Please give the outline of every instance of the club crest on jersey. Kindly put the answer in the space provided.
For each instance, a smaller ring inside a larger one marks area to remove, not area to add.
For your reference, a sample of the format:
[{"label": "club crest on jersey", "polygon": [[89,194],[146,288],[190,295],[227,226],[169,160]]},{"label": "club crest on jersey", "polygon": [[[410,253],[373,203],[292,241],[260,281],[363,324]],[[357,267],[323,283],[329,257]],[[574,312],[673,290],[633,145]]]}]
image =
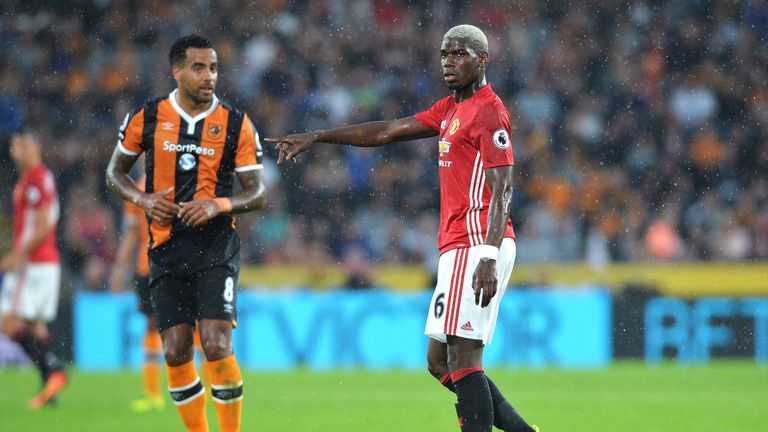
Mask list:
[{"label": "club crest on jersey", "polygon": [[493,138],[494,145],[498,148],[502,150],[507,150],[510,146],[511,140],[507,131],[503,129],[499,129],[494,133]]},{"label": "club crest on jersey", "polygon": [[441,157],[442,157],[444,153],[448,153],[450,149],[451,144],[449,141],[443,140],[439,140],[438,145],[439,143],[439,152]]},{"label": "club crest on jersey", "polygon": [[449,134],[452,135],[457,131],[460,125],[460,121],[457,117],[457,119],[454,119],[451,123],[449,131]]},{"label": "club crest on jersey", "polygon": [[219,138],[220,137],[223,130],[222,126],[218,125],[211,125],[208,130],[209,137],[214,140]]},{"label": "club crest on jersey", "polygon": [[181,155],[179,159],[179,166],[183,171],[188,171],[195,167],[196,163],[196,159],[191,153],[186,153]]},{"label": "club crest on jersey", "polygon": [[40,192],[37,188],[33,186],[29,186],[26,191],[25,195],[26,201],[29,204],[37,204],[39,201],[41,197],[41,193]]}]

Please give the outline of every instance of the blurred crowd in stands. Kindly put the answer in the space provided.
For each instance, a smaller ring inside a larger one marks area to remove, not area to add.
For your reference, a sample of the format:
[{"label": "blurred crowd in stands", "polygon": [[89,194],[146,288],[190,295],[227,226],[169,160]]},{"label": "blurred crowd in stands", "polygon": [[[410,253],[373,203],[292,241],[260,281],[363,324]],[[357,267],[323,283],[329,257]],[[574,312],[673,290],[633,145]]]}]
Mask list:
[{"label": "blurred crowd in stands", "polygon": [[[587,262],[598,267],[616,261],[747,260],[768,257],[768,0],[621,1],[545,1],[269,0],[265,1],[73,0],[67,2],[3,0],[0,21],[0,165],[3,229],[7,231],[11,188],[15,175],[7,156],[8,136],[25,125],[40,131],[45,143],[44,158],[56,176],[64,206],[60,236],[68,266],[91,289],[103,286],[118,240],[122,205],[104,189],[104,171],[125,113],[148,98],[169,93],[174,87],[166,54],[174,38],[192,32],[208,35],[216,44],[222,69],[217,94],[250,114],[262,137],[360,122],[413,115],[448,94],[439,69],[439,45],[445,30],[459,23],[473,23],[484,29],[489,37],[491,62],[486,75],[512,114],[516,173],[512,219],[518,232],[518,263]],[[318,145],[296,164],[276,166],[272,148],[266,148],[269,209],[239,218],[246,264],[342,264],[353,274],[376,264],[422,263],[434,269],[437,259],[435,241],[438,219],[437,144],[434,138],[372,150]]]}]

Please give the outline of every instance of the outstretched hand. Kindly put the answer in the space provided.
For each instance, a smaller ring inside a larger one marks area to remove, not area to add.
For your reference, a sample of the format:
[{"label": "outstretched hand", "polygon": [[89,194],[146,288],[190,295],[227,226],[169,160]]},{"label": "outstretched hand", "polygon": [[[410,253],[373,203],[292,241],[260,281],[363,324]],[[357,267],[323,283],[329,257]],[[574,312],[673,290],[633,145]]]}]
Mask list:
[{"label": "outstretched hand", "polygon": [[300,134],[291,134],[285,137],[275,137],[277,138],[268,137],[264,139],[265,142],[275,144],[277,150],[279,151],[278,164],[282,164],[285,160],[296,161],[295,157],[299,154],[308,150],[316,140],[314,133],[302,133]]},{"label": "outstretched hand", "polygon": [[162,226],[169,224],[182,208],[169,198],[173,188],[171,188],[149,194],[143,194],[141,199],[137,203],[151,219],[155,221]]}]

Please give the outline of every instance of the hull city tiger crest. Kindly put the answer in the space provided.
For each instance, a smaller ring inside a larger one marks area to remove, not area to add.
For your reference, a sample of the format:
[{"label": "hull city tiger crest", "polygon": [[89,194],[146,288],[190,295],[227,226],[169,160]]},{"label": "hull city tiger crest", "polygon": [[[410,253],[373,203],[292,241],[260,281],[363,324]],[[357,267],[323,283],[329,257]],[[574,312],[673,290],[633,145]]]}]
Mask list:
[{"label": "hull city tiger crest", "polygon": [[210,138],[215,140],[221,137],[221,135],[223,130],[222,126],[216,125],[211,125],[208,130],[208,133]]}]

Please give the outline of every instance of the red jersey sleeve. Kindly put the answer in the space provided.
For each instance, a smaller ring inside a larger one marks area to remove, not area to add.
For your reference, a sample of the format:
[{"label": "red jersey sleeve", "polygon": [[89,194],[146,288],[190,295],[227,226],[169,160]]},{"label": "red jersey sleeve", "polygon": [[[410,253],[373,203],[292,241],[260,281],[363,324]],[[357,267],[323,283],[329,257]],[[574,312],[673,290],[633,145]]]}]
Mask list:
[{"label": "red jersey sleeve", "polygon": [[235,172],[242,172],[259,169],[263,169],[262,161],[263,153],[258,133],[253,124],[247,115],[245,115],[241,129],[235,157]]},{"label": "red jersey sleeve", "polygon": [[449,96],[436,102],[428,110],[420,112],[415,115],[416,120],[440,134],[442,120],[444,120],[448,104],[453,96]]},{"label": "red jersey sleeve", "polygon": [[33,208],[38,208],[49,205],[52,203],[56,196],[56,192],[54,180],[52,174],[46,170],[42,170],[30,178],[30,181],[24,192],[24,198],[27,205]]},{"label": "red jersey sleeve", "polygon": [[139,111],[127,114],[119,130],[118,142],[117,145],[119,150],[123,153],[132,156],[136,156],[142,152],[142,135],[144,123],[143,109]]},{"label": "red jersey sleeve", "polygon": [[511,124],[508,113],[505,108],[492,105],[488,105],[479,111],[475,120],[472,135],[472,139],[476,144],[480,152],[485,168],[491,168],[501,166],[514,165],[514,159],[511,141]]}]

